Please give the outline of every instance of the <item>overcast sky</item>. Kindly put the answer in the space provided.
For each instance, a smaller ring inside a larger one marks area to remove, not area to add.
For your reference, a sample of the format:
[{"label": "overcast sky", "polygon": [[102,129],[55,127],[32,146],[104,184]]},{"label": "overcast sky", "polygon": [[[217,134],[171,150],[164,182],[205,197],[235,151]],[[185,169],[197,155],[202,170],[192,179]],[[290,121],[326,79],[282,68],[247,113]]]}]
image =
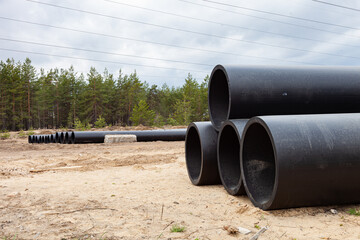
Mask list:
[{"label": "overcast sky", "polygon": [[[214,0],[210,2],[202,0],[62,0],[55,1],[51,0],[28,1],[23,0],[0,0],[0,60],[4,61],[8,58],[13,58],[17,61],[23,61],[28,56],[37,69],[69,68],[72,64],[77,72],[86,74],[93,65],[101,74],[106,68],[117,77],[119,69],[124,73],[129,74],[136,70],[141,80],[160,86],[165,83],[171,86],[180,86],[189,72],[200,82],[210,73],[215,65],[221,64],[292,65],[296,64],[337,65],[360,65],[360,12],[308,0],[256,0],[252,1],[238,0]],[[360,9],[360,1],[351,0],[332,0],[327,2]],[[53,4],[58,6],[51,6],[39,3]]]}]

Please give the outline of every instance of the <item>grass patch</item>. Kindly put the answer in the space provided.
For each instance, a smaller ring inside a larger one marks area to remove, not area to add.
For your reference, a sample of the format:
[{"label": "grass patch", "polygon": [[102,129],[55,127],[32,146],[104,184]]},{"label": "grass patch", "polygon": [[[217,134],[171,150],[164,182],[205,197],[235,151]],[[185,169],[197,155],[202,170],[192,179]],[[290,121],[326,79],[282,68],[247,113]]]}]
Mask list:
[{"label": "grass patch", "polygon": [[17,238],[16,234],[15,236],[5,236],[0,239],[4,240],[16,240]]},{"label": "grass patch", "polygon": [[351,215],[360,216],[360,210],[356,209],[351,209],[347,212]]},{"label": "grass patch", "polygon": [[27,136],[27,135],[22,129],[18,134],[20,138],[26,138]]},{"label": "grass patch", "polygon": [[185,231],[185,227],[176,225],[173,225],[170,230],[170,232],[184,232]]},{"label": "grass patch", "polygon": [[0,134],[0,139],[5,140],[5,139],[9,139],[10,137],[10,133],[5,132],[5,133]]}]

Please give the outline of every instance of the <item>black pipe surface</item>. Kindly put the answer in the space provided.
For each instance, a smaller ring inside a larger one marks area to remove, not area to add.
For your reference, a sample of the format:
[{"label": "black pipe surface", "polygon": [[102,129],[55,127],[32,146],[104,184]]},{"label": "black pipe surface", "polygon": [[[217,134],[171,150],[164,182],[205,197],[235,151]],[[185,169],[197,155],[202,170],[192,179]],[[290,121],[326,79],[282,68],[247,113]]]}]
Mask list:
[{"label": "black pipe surface", "polygon": [[50,139],[49,135],[44,135],[44,142],[45,144],[49,144],[50,143]]},{"label": "black pipe surface", "polygon": [[223,121],[230,119],[247,119],[255,116],[270,115],[305,114],[332,113],[351,113],[360,112],[360,67],[340,67],[304,66],[227,66],[218,65],[212,71],[209,83],[208,98],[209,110],[210,118],[215,128],[219,130]]},{"label": "black pipe surface", "polygon": [[244,183],[247,194],[255,206],[265,210],[309,206],[360,203],[360,114],[325,114],[321,115],[299,115],[254,117],[246,124],[241,143],[241,169]]},{"label": "black pipe surface", "polygon": [[65,136],[66,132],[60,132],[59,135],[59,143],[62,144],[66,144],[65,140]]},{"label": "black pipe surface", "polygon": [[217,158],[220,177],[222,183],[228,193],[232,195],[242,195],[246,194],[241,175],[240,158],[240,144],[243,131],[245,126],[248,121],[247,119],[240,119],[238,120],[228,120],[224,122],[219,132],[217,148],[217,152],[218,156]]},{"label": "black pipe surface", "polygon": [[194,185],[204,185],[219,184],[222,182],[220,180],[217,162],[217,140],[218,134],[215,130],[210,122],[192,122],[188,127],[186,135],[185,144],[185,150],[186,164],[189,178]]},{"label": "black pipe surface", "polygon": [[117,135],[121,134],[125,135],[135,135],[138,142],[153,141],[185,141],[186,129],[169,129],[165,130],[154,130],[132,131],[74,131],[73,134],[70,134],[71,139],[68,140],[76,144],[79,143],[104,143],[105,135]]},{"label": "black pipe surface", "polygon": [[50,143],[56,143],[55,134],[51,134],[49,135],[50,137]]},{"label": "black pipe surface", "polygon": [[60,143],[60,138],[61,132],[56,132],[55,135],[55,143]]},{"label": "black pipe surface", "polygon": [[33,137],[34,136],[30,135],[28,137],[28,143],[33,143]]}]

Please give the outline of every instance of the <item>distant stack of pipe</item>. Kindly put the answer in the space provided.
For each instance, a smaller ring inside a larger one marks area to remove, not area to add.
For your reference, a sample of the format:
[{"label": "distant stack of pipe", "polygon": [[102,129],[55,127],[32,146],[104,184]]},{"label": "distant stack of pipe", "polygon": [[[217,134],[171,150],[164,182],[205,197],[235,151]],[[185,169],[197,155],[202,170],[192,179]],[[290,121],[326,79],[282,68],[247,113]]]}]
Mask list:
[{"label": "distant stack of pipe", "polygon": [[154,130],[132,131],[78,131],[56,132],[55,134],[43,135],[32,135],[28,137],[28,143],[51,143],[72,144],[95,143],[104,143],[105,135],[135,135],[138,142],[159,141],[185,141],[186,129],[168,129],[166,130]]},{"label": "distant stack of pipe", "polygon": [[265,210],[309,206],[360,203],[360,110],[360,67],[338,67],[298,66],[290,67],[268,66],[227,66],[217,65],[212,71],[209,83],[208,96],[209,112],[211,122],[194,122],[188,126],[185,143],[186,163],[189,178],[194,185],[205,185],[222,183],[228,193],[232,195],[247,195],[255,206]]}]

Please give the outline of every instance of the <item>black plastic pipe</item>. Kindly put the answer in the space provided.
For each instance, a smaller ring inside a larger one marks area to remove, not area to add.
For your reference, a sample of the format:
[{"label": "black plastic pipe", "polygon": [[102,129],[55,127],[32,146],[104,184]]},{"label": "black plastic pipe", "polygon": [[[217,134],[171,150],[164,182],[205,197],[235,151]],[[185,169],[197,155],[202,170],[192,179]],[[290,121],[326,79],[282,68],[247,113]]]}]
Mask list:
[{"label": "black plastic pipe", "polygon": [[34,136],[30,135],[28,137],[28,143],[33,143],[33,137]]},{"label": "black plastic pipe", "polygon": [[255,117],[250,120],[245,127],[241,144],[241,170],[247,194],[254,205],[264,210],[309,206],[360,203],[360,114],[325,114],[323,115],[300,115]]},{"label": "black plastic pipe", "polygon": [[194,122],[189,125],[186,133],[185,146],[185,150],[186,164],[189,178],[194,185],[204,185],[219,184],[221,183],[217,164],[217,142],[218,134],[215,130],[210,122]]},{"label": "black plastic pipe", "polygon": [[219,130],[222,122],[229,119],[247,119],[255,116],[270,115],[307,114],[332,113],[351,113],[360,112],[360,67],[354,67],[291,66],[227,66],[217,65],[213,70],[209,82],[208,99],[210,118],[215,128]]},{"label": "black plastic pipe", "polygon": [[45,138],[44,141],[45,144],[49,144],[50,142],[50,135],[45,135],[44,138]]},{"label": "black plastic pipe", "polygon": [[56,132],[55,135],[55,143],[60,143],[60,138],[61,132]]},{"label": "black plastic pipe", "polygon": [[59,135],[59,143],[62,144],[66,144],[65,140],[65,136],[66,132],[60,132]]},{"label": "black plastic pipe", "polygon": [[138,142],[155,141],[185,141],[186,129],[171,129],[169,130],[154,130],[132,131],[77,131],[73,132],[70,136],[69,142],[77,144],[80,143],[104,143],[105,135],[117,135],[121,134],[132,135],[136,135],[137,140]]},{"label": "black plastic pipe", "polygon": [[232,195],[242,195],[246,194],[241,175],[240,158],[240,149],[241,137],[245,126],[248,120],[228,120],[224,122],[219,132],[218,142],[217,146],[217,150],[218,158],[217,156],[220,178],[222,183],[227,192]]},{"label": "black plastic pipe", "polygon": [[50,143],[56,143],[55,136],[55,134],[51,134],[49,135],[50,137]]}]

